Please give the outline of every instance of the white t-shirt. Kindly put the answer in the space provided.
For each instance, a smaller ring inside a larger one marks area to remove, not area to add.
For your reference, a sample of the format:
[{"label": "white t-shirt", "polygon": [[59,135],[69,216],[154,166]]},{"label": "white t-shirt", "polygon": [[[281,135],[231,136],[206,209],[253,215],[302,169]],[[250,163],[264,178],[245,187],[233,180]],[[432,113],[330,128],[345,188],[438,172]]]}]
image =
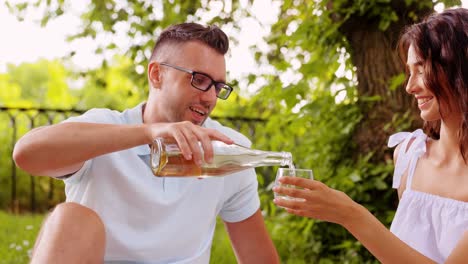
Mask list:
[{"label": "white t-shirt", "polygon": [[[258,184],[254,168],[227,176],[202,179],[192,178],[162,178],[154,176],[146,159],[150,152],[148,144],[129,149],[106,154],[87,161],[81,169],[65,180],[66,202],[77,202],[96,211],[106,226],[106,243],[105,262],[113,261],[139,263],[209,263],[211,245],[216,223],[217,214],[226,222],[238,222],[246,219],[255,213],[260,205],[257,189]],[[70,118],[64,122],[84,122],[118,124],[142,124],[142,103],[134,108],[119,112],[106,109],[93,109],[78,117]],[[230,137],[238,144],[250,147],[251,143],[245,136],[208,118],[203,126],[216,129]]]},{"label": "white t-shirt", "polygon": [[[391,147],[401,144],[395,169],[393,181],[393,188],[399,188],[402,176],[406,170],[408,173],[405,190],[402,195],[394,218],[390,229],[395,235],[410,246],[429,258],[439,263],[444,263],[468,228],[468,202],[456,200],[428,193],[413,190],[411,185],[418,159],[426,152],[426,146],[427,136],[419,129],[411,133],[405,132],[401,132],[391,136],[389,142],[389,146]],[[442,174],[440,180],[443,181],[443,176]]]}]

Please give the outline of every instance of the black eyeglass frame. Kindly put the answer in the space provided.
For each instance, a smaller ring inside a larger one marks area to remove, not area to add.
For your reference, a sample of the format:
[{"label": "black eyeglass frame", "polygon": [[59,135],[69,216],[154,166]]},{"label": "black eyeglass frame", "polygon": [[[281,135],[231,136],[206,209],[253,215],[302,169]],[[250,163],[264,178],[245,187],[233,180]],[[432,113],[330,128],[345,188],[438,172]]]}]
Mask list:
[{"label": "black eyeglass frame", "polygon": [[[206,74],[201,72],[198,72],[178,66],[162,62],[161,61],[160,65],[166,66],[192,75],[191,79],[191,83],[192,87],[205,92],[209,91],[209,89],[213,86],[215,87],[216,93],[217,98],[219,98],[223,100],[226,100],[230,95],[233,90],[233,88],[225,83],[213,80],[213,78]],[[194,80],[195,75],[201,75],[207,78],[211,81],[207,87],[200,87],[194,84],[193,80]],[[221,94],[221,90],[225,90],[227,92],[222,93]]]}]

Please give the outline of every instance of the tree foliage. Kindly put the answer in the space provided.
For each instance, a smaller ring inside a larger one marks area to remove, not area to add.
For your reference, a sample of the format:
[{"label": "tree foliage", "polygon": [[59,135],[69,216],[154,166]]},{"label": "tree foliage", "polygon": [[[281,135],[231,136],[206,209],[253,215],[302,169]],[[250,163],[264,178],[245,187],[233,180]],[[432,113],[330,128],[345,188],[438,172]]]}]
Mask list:
[{"label": "tree foliage", "polygon": [[[252,139],[255,148],[292,151],[297,167],[314,169],[315,178],[343,191],[365,206],[386,225],[390,223],[397,198],[390,186],[392,168],[391,151],[384,147],[388,135],[396,131],[412,129],[417,123],[417,115],[400,85],[404,82],[403,67],[394,49],[399,35],[406,25],[419,21],[439,4],[459,5],[461,1],[445,0],[342,0],[322,1],[282,0],[277,20],[271,27],[266,42],[269,48],[254,46],[250,47],[261,70],[273,66],[274,71],[259,75],[252,74],[237,82],[251,86],[264,84],[254,95],[245,96],[241,92],[224,102],[220,102],[214,114],[220,116],[239,116],[260,118],[265,121],[256,127]],[[80,32],[70,36],[70,40],[85,37],[95,38],[103,33],[108,41],[96,49],[97,54],[113,49],[119,56],[104,62],[101,68],[82,73],[69,73],[83,84],[80,89],[68,90],[74,97],[65,96],[66,79],[56,79],[52,84],[38,71],[34,82],[21,77],[20,69],[11,69],[18,81],[5,84],[5,76],[0,76],[0,87],[9,86],[9,92],[0,90],[0,100],[7,98],[20,101],[30,97],[34,103],[60,105],[60,99],[47,100],[48,96],[63,98],[67,106],[83,108],[97,107],[126,108],[145,98],[147,92],[144,68],[158,33],[168,25],[185,21],[199,21],[218,24],[221,28],[239,30],[239,19],[248,17],[257,20],[251,9],[255,1],[200,1],[92,0],[81,16],[83,24]],[[272,204],[271,182],[274,178],[274,168],[258,169],[262,205],[269,229],[284,263],[372,263],[376,261],[354,238],[341,227],[318,221],[290,216]],[[38,0],[32,4],[9,4],[9,9],[21,18],[29,7],[43,10],[42,25],[70,10],[71,0]],[[133,42],[128,48],[117,45],[113,40],[117,34],[127,35]],[[50,94],[41,93],[47,86],[57,90]],[[238,128],[246,133],[251,129],[247,126]],[[242,40],[232,38],[234,44]],[[56,73],[65,74],[57,67]]]}]

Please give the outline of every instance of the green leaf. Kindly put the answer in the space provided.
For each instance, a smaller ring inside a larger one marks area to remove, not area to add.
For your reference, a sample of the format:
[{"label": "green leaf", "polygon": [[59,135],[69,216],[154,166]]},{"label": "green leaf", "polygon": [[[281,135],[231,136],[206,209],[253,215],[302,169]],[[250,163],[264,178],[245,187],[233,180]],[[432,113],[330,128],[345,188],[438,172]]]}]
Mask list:
[{"label": "green leaf", "polygon": [[395,91],[397,88],[401,87],[401,86],[404,82],[406,78],[405,74],[401,73],[393,77],[389,80],[389,88],[391,91]]}]

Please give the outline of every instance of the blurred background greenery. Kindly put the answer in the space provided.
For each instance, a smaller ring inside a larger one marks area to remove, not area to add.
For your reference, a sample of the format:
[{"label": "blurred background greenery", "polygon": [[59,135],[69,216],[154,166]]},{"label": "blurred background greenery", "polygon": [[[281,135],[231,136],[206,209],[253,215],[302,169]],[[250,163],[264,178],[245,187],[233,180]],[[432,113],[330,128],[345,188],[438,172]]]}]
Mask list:
[{"label": "blurred background greenery", "polygon": [[[0,149],[0,263],[27,263],[30,250],[46,212],[64,199],[62,183],[45,177],[32,177],[15,167],[10,157],[15,140],[34,127],[57,122],[95,106],[123,110],[145,100],[147,89],[145,73],[146,62],[158,33],[169,24],[191,21],[216,24],[227,32],[234,46],[241,42],[242,21],[251,20],[265,35],[260,45],[251,44],[245,56],[254,58],[255,71],[229,78],[237,91],[227,101],[219,102],[213,115],[225,124],[232,126],[250,137],[256,149],[292,151],[296,167],[314,169],[315,178],[346,193],[366,207],[388,227],[392,219],[397,201],[396,193],[391,189],[392,153],[386,146],[387,137],[394,132],[413,129],[420,126],[418,114],[402,86],[404,82],[404,68],[394,48],[399,35],[406,25],[419,21],[433,10],[462,4],[455,0],[341,0],[319,1],[291,0],[269,1],[234,0],[220,1],[207,0],[199,1],[89,0],[81,16],[80,32],[70,32],[69,38],[71,42],[86,38],[107,40],[96,45],[95,56],[102,59],[98,67],[82,69],[71,64],[76,51],[56,60],[41,60],[17,65],[9,64],[0,76],[0,142],[4,147]],[[378,262],[347,231],[337,225],[288,215],[272,203],[271,185],[276,168],[261,168],[257,170],[262,210],[269,230],[283,263],[374,263]],[[71,10],[72,0],[36,0],[32,1],[10,1],[0,4],[21,20],[33,9],[41,14],[37,22],[44,26]],[[213,243],[211,263],[236,263],[224,227],[219,222]],[[257,2],[267,2],[273,22],[265,23],[254,10]],[[129,44],[123,46],[114,41],[117,35],[126,37]],[[229,57],[244,56],[230,52]],[[228,77],[234,74],[228,70]]]}]

